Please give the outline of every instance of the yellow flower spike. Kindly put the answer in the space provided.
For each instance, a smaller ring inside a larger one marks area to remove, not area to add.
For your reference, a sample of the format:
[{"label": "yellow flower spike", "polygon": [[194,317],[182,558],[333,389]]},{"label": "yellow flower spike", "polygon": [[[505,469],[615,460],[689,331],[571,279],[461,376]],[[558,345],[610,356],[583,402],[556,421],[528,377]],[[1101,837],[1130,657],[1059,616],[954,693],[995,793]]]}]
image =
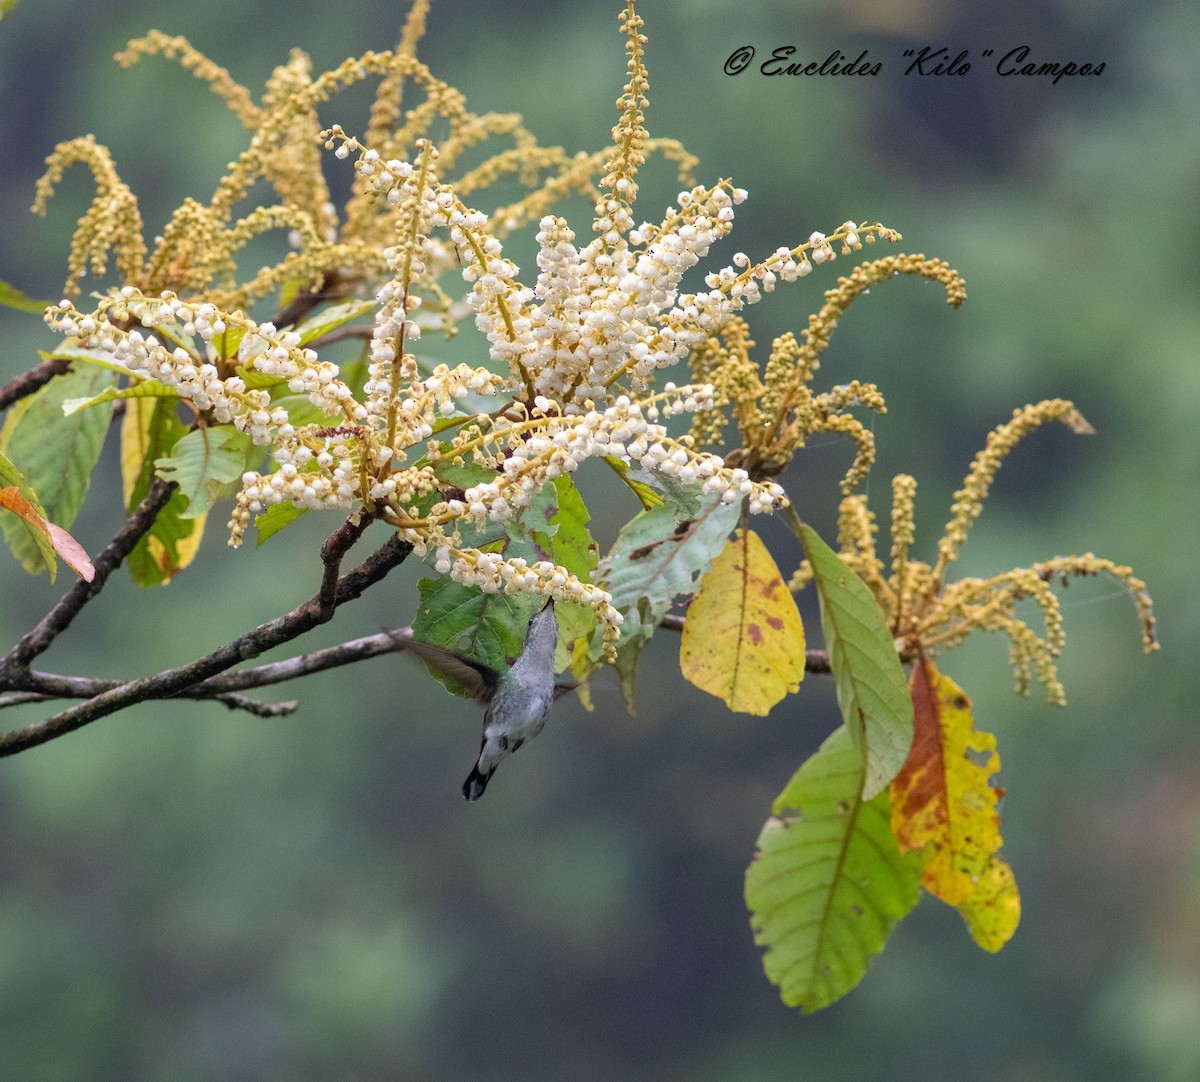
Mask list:
[{"label": "yellow flower spike", "polygon": [[57,144],[46,160],[46,172],[37,183],[32,213],[45,216],[47,203],[67,168],[74,164],[86,164],[90,169],[97,185],[97,193],[87,211],[79,221],[72,239],[68,265],[69,274],[63,289],[65,297],[78,296],[80,280],[90,267],[93,278],[102,278],[107,272],[109,252],[114,253],[117,270],[124,282],[138,281],[142,274],[146,253],[142,220],[136,198],[119,176],[107,148],[100,146],[90,135]]},{"label": "yellow flower spike", "polygon": [[1025,435],[1049,421],[1061,421],[1078,434],[1093,434],[1094,430],[1071,402],[1060,399],[1050,399],[1015,410],[1011,421],[999,426],[989,434],[985,448],[976,457],[961,489],[955,494],[952,517],[938,546],[938,557],[935,567],[935,576],[940,578],[949,563],[954,560],[973,523],[980,513],[996,473],[1007,455]]},{"label": "yellow flower spike", "polygon": [[238,120],[249,130],[253,130],[261,124],[262,111],[254,104],[248,89],[235,81],[229,72],[198,51],[183,36],[171,36],[156,30],[152,30],[142,37],[131,40],[125,49],[115,55],[115,60],[122,67],[127,69],[145,57],[160,55],[172,60],[178,60],[181,66],[202,81],[207,82],[214,93],[224,100]]},{"label": "yellow flower spike", "polygon": [[867,583],[885,611],[890,607],[888,602],[891,592],[883,573],[883,565],[876,553],[875,541],[878,530],[874,515],[868,507],[865,495],[851,495],[843,498],[839,506],[838,538],[842,559]]},{"label": "yellow flower spike", "polygon": [[916,481],[910,475],[897,474],[892,481],[891,548],[892,568],[895,587],[894,596],[893,628],[899,633],[902,624],[904,605],[907,598],[911,596],[907,588],[906,578],[908,551],[914,540],[915,525],[914,520]]},{"label": "yellow flower spike", "polygon": [[[928,259],[922,254],[898,254],[858,265],[848,276],[838,279],[837,286],[825,292],[825,303],[819,311],[810,317],[808,326],[803,333],[804,341],[801,354],[807,376],[819,368],[819,355],[828,345],[832,331],[850,304],[873,284],[900,274],[920,275],[943,284],[947,292],[947,302],[957,309],[966,298],[965,284],[961,276],[942,260]],[[865,233],[866,240],[872,240],[870,233]]]},{"label": "yellow flower spike", "polygon": [[[913,559],[915,480],[903,473],[893,478],[891,576],[884,582],[874,546],[875,521],[863,497],[851,497],[842,501],[839,518],[839,553],[844,562],[866,582],[891,621],[901,656],[908,661],[922,655],[930,657],[962,644],[972,631],[999,633],[1010,639],[1010,658],[1018,694],[1027,694],[1032,680],[1042,684],[1051,705],[1065,705],[1065,693],[1055,662],[1066,642],[1060,602],[1050,586],[1057,578],[1064,586],[1071,577],[1105,574],[1117,579],[1131,594],[1141,622],[1143,647],[1148,652],[1158,649],[1152,604],[1144,583],[1129,568],[1092,555],[1058,557],[987,578],[966,578],[945,584],[944,571],[980,511],[996,469],[1022,436],[1045,421],[1060,420],[1082,434],[1092,429],[1069,401],[1049,400],[1014,411],[1013,420],[992,432],[955,499],[954,516],[938,546],[939,563],[935,566]],[[1031,598],[1042,613],[1045,629],[1041,636],[1016,614],[1016,603]],[[810,582],[811,570],[802,564],[788,583],[794,592]]]}]

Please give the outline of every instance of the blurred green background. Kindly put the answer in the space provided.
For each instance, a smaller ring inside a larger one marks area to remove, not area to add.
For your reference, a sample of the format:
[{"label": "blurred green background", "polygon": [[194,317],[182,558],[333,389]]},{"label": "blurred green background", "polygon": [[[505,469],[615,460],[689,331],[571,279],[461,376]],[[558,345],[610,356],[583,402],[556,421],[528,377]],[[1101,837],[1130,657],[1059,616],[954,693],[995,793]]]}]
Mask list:
[{"label": "blurred green background", "polygon": [[[538,743],[507,765],[481,805],[464,805],[458,789],[476,747],[478,712],[391,657],[283,688],[304,703],[295,717],[265,722],[187,703],[141,707],[0,765],[0,1076],[16,1080],[625,1080],[870,1082],[887,1079],[1188,1082],[1200,1077],[1200,742],[1196,730],[1200,214],[1200,143],[1195,72],[1200,10],[1189,4],[1029,0],[1013,4],[689,1],[646,5],[652,134],[678,136],[701,157],[701,179],[730,176],[752,193],[714,267],[740,248],[755,257],[851,217],[879,219],[905,233],[904,249],[944,257],[967,277],[970,300],[954,313],[932,284],[907,279],[876,288],[843,318],[816,385],[874,379],[888,397],[872,491],[883,513],[895,471],[918,477],[918,543],[932,549],[971,456],[1014,407],[1048,396],[1071,397],[1099,431],[1088,440],[1042,430],[1011,456],[959,564],[963,575],[993,572],[1087,549],[1134,566],[1156,597],[1163,653],[1143,658],[1131,602],[1108,582],[1075,582],[1066,594],[1065,711],[1013,696],[1003,641],[977,641],[941,661],[974,699],[977,724],[999,736],[1005,851],[1023,892],[1022,926],[997,957],[976,950],[955,913],[928,898],[901,926],[859,990],[817,1017],[794,1015],[764,980],[742,902],[742,874],[773,796],[836,721],[831,682],[816,677],[764,720],[732,715],[680,679],[671,634],[651,644],[632,719],[612,686],[597,688],[594,714],[567,699]],[[149,27],[184,35],[255,91],[296,45],[321,69],[397,39],[404,6],[361,0],[318,5],[251,0],[108,5],[26,0],[0,24],[0,276],[36,296],[58,297],[71,227],[93,194],[83,170],[72,171],[45,222],[27,214],[43,158],[58,140],[94,131],[140,199],[151,236],[185,195],[206,198],[244,134],[207,89],[161,59],[122,73],[110,56]],[[589,150],[606,144],[625,70],[615,4],[436,1],[421,56],[480,110],[520,111],[543,142]],[[57,671],[133,675],[177,664],[312,595],[316,544],[334,522],[311,516],[267,549],[226,550],[216,514],[206,552],[169,590],[138,592],[122,573],[43,661]],[[820,61],[834,49],[884,62],[878,78],[726,77],[723,60],[741,44]],[[783,481],[828,536],[850,447],[832,439],[801,455]],[[327,644],[412,619],[418,567],[407,567],[313,638]],[[844,262],[780,291],[748,314],[763,357],[774,334],[803,327]],[[0,561],[0,624],[8,644],[63,590]],[[979,53],[1023,44],[1040,60],[1105,62],[1101,79],[999,79]],[[74,533],[94,553],[121,522],[116,447],[110,446]],[[36,318],[0,310],[0,380],[26,369],[52,341]],[[966,78],[903,77],[905,48],[968,49],[976,65]],[[639,214],[654,219],[676,190],[669,170],[649,170]],[[355,132],[365,126],[366,94],[349,95],[322,114]],[[797,559],[781,523],[757,523],[788,571]],[[6,728],[39,715],[9,710]],[[607,544],[620,519],[596,523]]]}]

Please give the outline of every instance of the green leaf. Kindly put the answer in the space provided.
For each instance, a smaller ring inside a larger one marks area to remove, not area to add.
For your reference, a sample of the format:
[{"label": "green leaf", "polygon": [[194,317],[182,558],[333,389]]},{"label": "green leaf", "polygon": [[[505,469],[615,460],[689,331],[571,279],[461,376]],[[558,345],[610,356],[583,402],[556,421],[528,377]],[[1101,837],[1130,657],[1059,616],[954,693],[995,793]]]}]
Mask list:
[{"label": "green leaf", "polygon": [[[25,409],[11,413],[0,436],[0,447],[21,473],[40,501],[39,514],[63,529],[70,529],[83,502],[111,420],[111,407],[88,410],[68,417],[63,414],[63,401],[81,397],[93,397],[113,382],[114,374],[103,368],[82,366],[55,378],[27,399]],[[5,516],[4,535],[14,554],[30,573],[38,573],[45,565],[42,552],[20,520]]]},{"label": "green leaf", "polygon": [[[420,608],[412,624],[414,637],[471,657],[500,670],[521,651],[529,621],[540,599],[527,595],[485,594],[476,586],[468,586],[453,580],[448,575],[435,579],[420,579],[418,585],[421,596]],[[449,675],[434,670],[434,674],[453,694],[465,694],[465,688]]]},{"label": "green leaf", "polygon": [[314,340],[374,309],[378,303],[374,300],[350,300],[321,309],[299,324],[295,329],[300,336],[300,345],[305,345]]},{"label": "green leaf", "polygon": [[854,987],[865,975],[870,958],[882,950],[895,924],[915,906],[919,898],[919,862],[916,854],[902,856],[891,832],[889,795],[884,791],[869,801],[862,800],[864,773],[863,759],[846,726],[840,726],[796,773],[774,804],[773,813],[759,836],[756,857],[746,871],[745,894],[756,942],[765,948],[764,969],[785,1003],[809,1013],[829,1005]]},{"label": "green leaf", "polygon": [[709,503],[709,497],[704,494],[702,484],[698,482],[682,482],[668,474],[652,471],[639,464],[631,469],[627,483],[638,486],[644,486],[660,496],[660,500],[673,508],[678,518],[683,519],[694,517]]},{"label": "green leaf", "polygon": [[279,310],[283,310],[290,306],[306,283],[304,279],[294,277],[281,282],[279,290]]},{"label": "green leaf", "polygon": [[175,444],[169,456],[156,460],[157,474],[165,480],[175,481],[188,502],[185,518],[194,518],[206,512],[220,493],[222,486],[240,479],[252,447],[249,436],[230,426],[197,429],[190,432]]},{"label": "green leaf", "polygon": [[588,528],[591,517],[583,500],[571,477],[564,474],[557,477],[537,494],[522,517],[538,549],[538,558],[548,560],[575,574],[582,582],[589,582],[598,564],[598,546]]},{"label": "green leaf", "polygon": [[136,375],[126,366],[114,360],[111,354],[98,350],[89,350],[77,345],[62,345],[52,351],[39,350],[39,357],[43,360],[55,360],[78,361],[125,376]]},{"label": "green leaf", "polygon": [[636,637],[620,645],[614,667],[618,676],[620,689],[628,713],[631,717],[636,714],[636,685],[638,668],[641,653],[648,639],[644,637]]},{"label": "green leaf", "polygon": [[155,380],[143,380],[123,389],[112,386],[106,388],[100,393],[91,397],[64,400],[62,404],[64,415],[68,416],[93,406],[121,399],[150,397],[171,398],[179,398],[178,391]]},{"label": "green leaf", "polygon": [[271,408],[282,407],[287,411],[290,423],[297,427],[304,425],[328,425],[332,422],[336,423],[340,415],[324,413],[306,394],[294,394],[289,392],[272,398]]},{"label": "green leaf", "polygon": [[286,387],[287,382],[282,376],[270,375],[258,371],[249,365],[236,367],[236,372],[249,390],[268,390],[279,387]]},{"label": "green leaf", "polygon": [[637,514],[621,531],[613,548],[600,564],[600,575],[612,595],[612,604],[623,612],[630,611],[642,601],[640,626],[652,630],[677,597],[694,592],[697,577],[708,568],[722,549],[740,514],[738,503],[723,505],[716,496],[707,498],[695,517],[678,522],[672,508],[665,505]]},{"label": "green leaf", "polygon": [[[538,493],[522,517],[522,521],[528,521],[537,559],[548,560],[576,575],[582,582],[589,583],[598,564],[598,547],[589,530],[590,514],[570,475],[561,474]],[[597,623],[592,608],[571,604],[560,604],[556,610],[559,627],[559,636],[556,657],[559,670],[568,664],[571,645],[576,638],[590,634]]]},{"label": "green leaf", "polygon": [[496,480],[498,474],[496,470],[470,461],[464,461],[459,457],[439,459],[433,466],[434,475],[443,483],[465,491],[472,486]]},{"label": "green leaf", "polygon": [[262,545],[297,519],[307,513],[308,508],[299,507],[289,501],[285,501],[272,505],[264,512],[256,517],[255,526],[257,533],[257,548]]},{"label": "green leaf", "polygon": [[907,681],[883,614],[866,584],[854,574],[811,528],[803,524],[800,537],[815,577],[825,641],[835,681],[839,707],[850,733],[866,762],[863,795],[868,800],[884,789],[902,767],[912,743],[914,711]]},{"label": "green leaf", "polygon": [[[182,518],[188,509],[187,497],[176,491],[156,518],[149,532],[139,540],[126,563],[135,584],[144,588],[168,584],[186,561],[188,548],[194,543],[193,534],[203,526],[203,520]],[[153,403],[153,412],[137,447],[137,457],[141,462],[140,470],[130,489],[127,510],[131,511],[145,498],[154,476],[156,460],[169,453],[187,432],[187,427],[177,415],[175,403],[167,399],[159,399]],[[138,408],[142,403],[131,403],[131,409]],[[125,423],[131,421],[131,414],[127,413]]]},{"label": "green leaf", "polygon": [[209,345],[212,352],[219,358],[227,359],[236,357],[241,343],[247,332],[246,328],[240,324],[231,326],[227,323],[226,330],[213,338]]},{"label": "green leaf", "polygon": [[[26,565],[30,573],[39,573],[43,567],[48,571],[51,583],[56,579],[57,564],[54,547],[47,531],[41,529],[35,524],[22,517],[18,519],[25,528],[34,547],[33,551],[41,565],[31,568]],[[37,514],[44,519],[44,512],[34,492],[28,485],[23,475],[8,459],[4,454],[0,452],[0,487],[14,487]]]},{"label": "green leaf", "polygon": [[[39,314],[56,302],[45,300],[38,300],[31,298],[20,290],[5,281],[0,280],[0,305]],[[15,5],[15,0],[0,0],[0,17]]]},{"label": "green leaf", "polygon": [[603,456],[603,459],[638,498],[644,510],[650,510],[664,503],[662,495],[645,481],[634,476],[632,468],[628,462],[615,456]]},{"label": "green leaf", "polygon": [[139,540],[127,562],[134,582],[144,588],[168,584],[181,569],[184,551],[194,542],[193,532],[202,525],[202,520],[188,517],[189,504],[186,497],[176,490],[157,517],[151,530]]}]

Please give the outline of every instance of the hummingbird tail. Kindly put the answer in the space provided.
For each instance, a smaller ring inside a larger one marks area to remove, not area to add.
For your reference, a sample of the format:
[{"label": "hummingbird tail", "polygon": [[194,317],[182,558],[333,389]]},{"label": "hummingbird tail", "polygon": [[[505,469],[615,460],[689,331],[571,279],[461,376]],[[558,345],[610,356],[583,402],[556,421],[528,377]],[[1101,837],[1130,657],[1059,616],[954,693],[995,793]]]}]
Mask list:
[{"label": "hummingbird tail", "polygon": [[485,791],[493,772],[481,773],[477,764],[472,770],[464,783],[462,791],[466,800],[471,801],[479,799]]}]

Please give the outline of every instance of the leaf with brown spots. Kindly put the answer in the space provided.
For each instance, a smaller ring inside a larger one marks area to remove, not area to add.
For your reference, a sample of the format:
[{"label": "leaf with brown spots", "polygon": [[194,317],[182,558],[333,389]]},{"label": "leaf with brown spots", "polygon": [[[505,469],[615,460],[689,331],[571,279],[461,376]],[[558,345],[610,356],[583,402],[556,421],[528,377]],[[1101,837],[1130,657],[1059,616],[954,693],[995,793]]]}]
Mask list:
[{"label": "leaf with brown spots", "polygon": [[761,539],[752,531],[739,530],[714,561],[688,611],[682,635],[680,661],[682,674],[694,685],[722,699],[733,710],[763,716],[788,693],[796,691],[804,675],[805,639],[800,616],[788,587]]},{"label": "leaf with brown spots", "polygon": [[904,851],[923,851],[922,885],[929,893],[958,908],[977,943],[989,951],[998,950],[1012,936],[1020,916],[1019,896],[1010,866],[996,854],[1002,845],[996,802],[1003,791],[992,786],[989,779],[1000,767],[994,735],[974,729],[970,702],[957,685],[924,660],[914,667],[910,683],[915,715],[915,736],[908,758],[892,784],[892,828]]}]

